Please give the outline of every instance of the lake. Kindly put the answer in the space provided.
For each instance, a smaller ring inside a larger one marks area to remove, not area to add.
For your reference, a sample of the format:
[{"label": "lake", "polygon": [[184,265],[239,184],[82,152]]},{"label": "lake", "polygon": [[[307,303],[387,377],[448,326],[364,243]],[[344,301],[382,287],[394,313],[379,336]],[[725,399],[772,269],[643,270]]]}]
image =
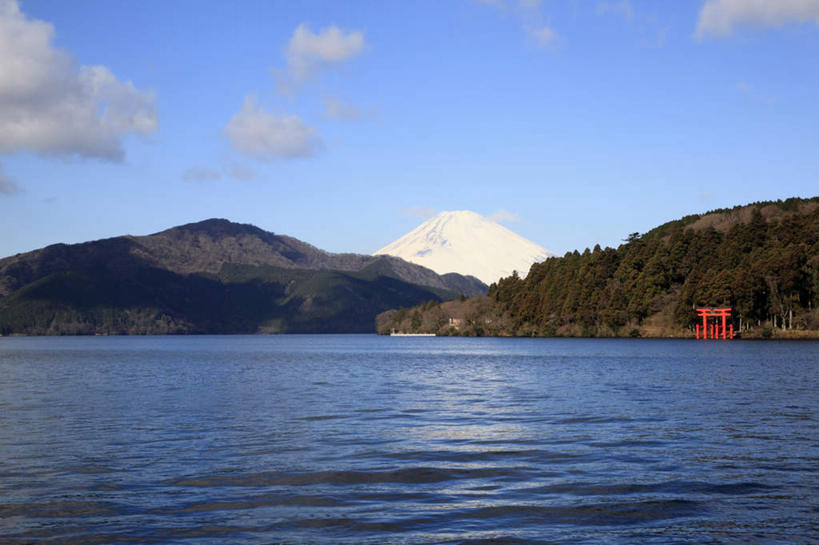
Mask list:
[{"label": "lake", "polygon": [[819,342],[548,339],[395,338],[368,335],[0,338],[0,540],[6,543],[250,543],[254,544],[417,543],[819,543],[819,438],[816,409],[819,398]]}]

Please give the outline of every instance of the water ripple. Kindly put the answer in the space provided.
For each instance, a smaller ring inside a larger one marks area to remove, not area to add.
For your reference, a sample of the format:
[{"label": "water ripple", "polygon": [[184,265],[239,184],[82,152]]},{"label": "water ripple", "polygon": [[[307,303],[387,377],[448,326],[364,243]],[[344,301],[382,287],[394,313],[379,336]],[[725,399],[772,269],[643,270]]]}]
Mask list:
[{"label": "water ripple", "polygon": [[256,337],[0,338],[0,543],[342,544],[535,544],[554,543],[673,544],[816,543],[819,487],[819,448],[815,402],[819,397],[818,343],[740,343],[704,345],[677,341],[485,339],[394,339],[369,336]]}]

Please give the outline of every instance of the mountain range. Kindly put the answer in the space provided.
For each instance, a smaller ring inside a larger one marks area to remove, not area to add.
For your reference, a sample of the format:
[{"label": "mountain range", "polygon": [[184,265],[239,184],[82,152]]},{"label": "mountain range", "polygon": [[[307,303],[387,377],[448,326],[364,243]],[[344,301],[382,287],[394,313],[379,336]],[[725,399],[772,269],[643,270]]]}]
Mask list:
[{"label": "mountain range", "polygon": [[329,253],[297,239],[219,218],[175,227],[146,237],[129,235],[78,244],[56,244],[38,250],[0,259],[0,332],[4,334],[99,334],[310,332],[374,332],[374,317],[381,311],[398,306],[410,306],[428,300],[443,300],[486,293],[486,285],[476,278],[455,274],[440,275],[428,269],[395,257]]},{"label": "mountain range", "polygon": [[468,210],[442,212],[426,221],[410,232],[377,251],[374,255],[391,255],[428,268],[441,274],[453,272],[474,276],[489,284],[516,272],[525,278],[532,264],[556,255],[490,219]]}]

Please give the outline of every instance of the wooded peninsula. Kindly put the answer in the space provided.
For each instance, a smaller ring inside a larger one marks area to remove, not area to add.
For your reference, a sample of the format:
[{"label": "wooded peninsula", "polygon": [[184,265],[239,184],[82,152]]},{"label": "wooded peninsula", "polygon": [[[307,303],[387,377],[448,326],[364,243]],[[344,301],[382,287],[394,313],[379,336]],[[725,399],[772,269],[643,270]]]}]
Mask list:
[{"label": "wooded peninsula", "polygon": [[432,301],[416,307],[387,311],[377,317],[378,332],[385,335],[393,331],[475,336],[694,337],[698,306],[731,306],[735,338],[819,338],[819,197],[770,202],[762,202],[685,217],[662,225],[643,234],[631,233],[617,249],[596,247],[535,263],[524,279],[516,274],[490,285],[488,295],[442,303]]}]

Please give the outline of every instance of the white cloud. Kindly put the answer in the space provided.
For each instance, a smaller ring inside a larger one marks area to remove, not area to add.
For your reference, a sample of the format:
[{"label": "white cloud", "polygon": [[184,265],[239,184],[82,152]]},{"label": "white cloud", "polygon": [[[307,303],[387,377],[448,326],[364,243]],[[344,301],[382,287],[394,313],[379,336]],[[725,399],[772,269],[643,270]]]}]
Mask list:
[{"label": "white cloud", "polygon": [[326,97],[324,100],[324,105],[325,109],[324,114],[327,118],[346,121],[355,121],[360,119],[363,117],[363,113],[360,109],[353,105],[334,97]]},{"label": "white cloud", "polygon": [[321,142],[314,128],[307,125],[297,115],[281,116],[265,111],[257,105],[255,97],[248,96],[239,112],[232,117],[225,129],[225,134],[236,150],[261,160],[288,159],[313,156],[317,151]]},{"label": "white cloud", "polygon": [[413,206],[401,210],[401,214],[405,216],[414,217],[424,219],[428,219],[434,216],[436,212],[435,208],[420,206]]},{"label": "white cloud", "polygon": [[21,188],[17,184],[15,181],[7,177],[4,173],[2,169],[2,165],[0,165],[0,195],[9,195],[16,194],[22,192]]},{"label": "white cloud", "polygon": [[780,27],[789,23],[801,23],[812,22],[819,25],[819,0],[707,0],[700,12],[695,35],[699,39],[708,36],[723,36],[731,34],[735,26],[746,25],[764,27]]},{"label": "white cloud", "polygon": [[609,14],[616,15],[620,15],[628,21],[632,21],[634,17],[633,9],[629,0],[622,0],[618,2],[601,2],[596,5],[596,13],[599,15],[605,15]]},{"label": "white cloud", "polygon": [[491,220],[497,223],[508,222],[517,222],[521,220],[518,215],[502,209],[487,217]]},{"label": "white cloud", "polygon": [[133,132],[144,135],[156,130],[158,124],[153,93],[140,91],[130,82],[121,82],[104,66],[77,66],[70,54],[53,46],[54,30],[50,23],[30,19],[20,11],[17,0],[0,0],[0,154],[26,150],[46,155],[78,156],[117,160],[123,159],[122,137]]},{"label": "white cloud", "polygon": [[313,33],[304,22],[297,27],[287,46],[285,53],[290,81],[280,82],[280,86],[287,90],[294,84],[298,85],[312,77],[316,71],[334,66],[350,60],[358,55],[364,50],[365,42],[363,33],[359,31],[346,32],[333,25],[322,29],[317,33]]}]

